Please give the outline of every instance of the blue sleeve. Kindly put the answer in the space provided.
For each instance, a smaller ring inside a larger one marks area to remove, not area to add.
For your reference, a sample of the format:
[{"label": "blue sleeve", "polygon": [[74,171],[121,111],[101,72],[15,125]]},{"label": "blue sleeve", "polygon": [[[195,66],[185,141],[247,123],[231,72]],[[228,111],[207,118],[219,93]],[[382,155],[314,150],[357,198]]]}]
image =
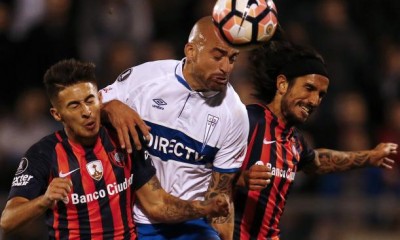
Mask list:
[{"label": "blue sleeve", "polygon": [[309,146],[302,135],[298,133],[298,136],[300,144],[301,151],[300,154],[300,161],[298,165],[298,170],[301,170],[306,166],[314,163],[315,156],[315,152],[313,148],[309,147]]},{"label": "blue sleeve", "polygon": [[132,158],[131,158],[133,162],[132,167],[133,165],[133,177],[134,175],[133,184],[133,189],[136,190],[143,186],[146,183],[155,175],[156,171],[155,167],[154,167],[150,156],[147,150],[147,145],[144,140],[144,138],[142,134],[138,128],[136,128],[137,131],[139,135],[139,139],[141,140],[142,148],[140,151],[136,150],[132,153]]}]

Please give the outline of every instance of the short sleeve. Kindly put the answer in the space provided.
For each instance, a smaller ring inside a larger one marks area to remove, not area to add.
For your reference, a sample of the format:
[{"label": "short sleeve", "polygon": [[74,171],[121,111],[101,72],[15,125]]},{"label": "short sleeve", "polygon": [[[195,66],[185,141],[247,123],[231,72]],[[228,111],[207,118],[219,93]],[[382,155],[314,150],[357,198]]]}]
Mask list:
[{"label": "short sleeve", "polygon": [[40,149],[37,145],[29,149],[25,155],[25,156],[21,158],[20,162],[14,177],[12,181],[11,188],[8,198],[9,199],[17,196],[26,198],[30,200],[44,194],[47,188],[48,184],[48,180],[50,176],[49,163],[48,158]]},{"label": "short sleeve", "polygon": [[132,89],[131,84],[132,86],[134,80],[132,74],[134,68],[129,68],[121,73],[117,78],[113,84],[107,86],[100,90],[100,92],[102,96],[102,102],[104,103],[108,102],[112,100],[118,100],[125,103],[127,101],[130,89]]},{"label": "short sleeve", "polygon": [[298,132],[296,134],[299,139],[301,150],[300,157],[300,161],[298,165],[298,170],[301,170],[308,165],[314,163],[315,156],[315,152],[313,148],[311,148],[305,140],[303,136],[303,135]]},{"label": "short sleeve", "polygon": [[229,130],[224,139],[225,141],[221,148],[217,153],[213,165],[213,170],[218,172],[225,173],[233,173],[239,171],[244,159],[247,148],[247,141],[249,130],[249,126],[247,114],[244,105],[236,108],[236,112],[234,112],[232,117],[230,126],[225,127]]}]

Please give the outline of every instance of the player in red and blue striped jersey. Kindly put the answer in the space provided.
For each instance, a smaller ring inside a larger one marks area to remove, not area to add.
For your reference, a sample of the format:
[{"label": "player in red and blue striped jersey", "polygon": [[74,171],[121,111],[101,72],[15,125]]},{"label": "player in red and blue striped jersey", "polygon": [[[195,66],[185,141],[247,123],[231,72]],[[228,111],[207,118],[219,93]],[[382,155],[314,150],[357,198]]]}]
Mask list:
[{"label": "player in red and blue striped jersey", "polygon": [[234,239],[246,240],[253,239],[278,240],[280,236],[279,224],[289,193],[297,172],[302,170],[310,174],[316,173],[321,174],[352,169],[367,166],[381,167],[391,169],[394,163],[388,156],[397,153],[397,144],[391,143],[381,143],[371,150],[355,152],[345,152],[326,149],[313,149],[308,146],[301,133],[295,126],[306,121],[311,113],[319,106],[328,89],[329,79],[323,59],[314,50],[292,44],[283,40],[274,40],[256,51],[252,55],[251,63],[254,68],[253,75],[255,95],[260,102],[247,106],[250,125],[250,130],[247,153],[241,169],[242,173],[238,181],[234,200],[235,206],[235,218]]},{"label": "player in red and blue striped jersey", "polygon": [[49,232],[49,239],[136,239],[136,234],[132,211],[135,195],[147,213],[162,222],[175,222],[207,216],[226,216],[230,210],[227,196],[220,195],[217,199],[206,202],[196,201],[185,201],[168,194],[161,188],[149,155],[144,148],[128,154],[119,147],[116,131],[100,125],[100,116],[101,98],[98,92],[93,64],[80,62],[73,60],[64,60],[52,66],[45,74],[44,81],[52,106],[50,111],[54,119],[62,123],[65,128],[45,137],[31,147],[22,159],[13,180],[7,204],[1,216],[1,227],[8,233],[35,218],[45,213]]}]

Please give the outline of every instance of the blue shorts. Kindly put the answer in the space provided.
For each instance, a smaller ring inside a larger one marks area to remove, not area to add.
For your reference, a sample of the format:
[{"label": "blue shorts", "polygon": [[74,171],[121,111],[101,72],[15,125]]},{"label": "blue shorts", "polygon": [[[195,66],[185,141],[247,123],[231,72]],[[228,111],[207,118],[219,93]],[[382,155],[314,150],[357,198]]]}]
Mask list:
[{"label": "blue shorts", "polygon": [[194,220],[188,221],[182,223],[172,224],[167,224],[163,223],[157,224],[144,224],[136,223],[138,239],[159,240],[188,240],[186,239],[195,240],[220,240],[218,233],[207,223],[205,219],[198,219]]}]

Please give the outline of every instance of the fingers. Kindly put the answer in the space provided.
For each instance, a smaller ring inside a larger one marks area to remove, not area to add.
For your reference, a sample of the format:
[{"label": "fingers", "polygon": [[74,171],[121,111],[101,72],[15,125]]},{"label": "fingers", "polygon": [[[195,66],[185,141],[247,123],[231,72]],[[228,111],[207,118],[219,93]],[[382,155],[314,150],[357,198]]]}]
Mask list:
[{"label": "fingers", "polygon": [[395,161],[391,159],[385,157],[383,160],[383,161],[380,166],[381,167],[387,169],[393,169],[393,165],[395,164]]},{"label": "fingers", "polygon": [[271,181],[270,179],[250,179],[249,182],[249,189],[252,190],[256,190],[258,191],[263,189],[269,185]]},{"label": "fingers", "polygon": [[214,200],[216,205],[218,209],[217,209],[215,217],[223,216],[224,217],[228,215],[230,211],[230,202],[229,197],[225,194],[218,194],[215,198]]},{"label": "fingers", "polygon": [[[103,105],[102,111],[106,112],[108,119],[117,131],[118,137],[120,144],[121,148],[126,149],[128,153],[132,153],[134,144],[135,148],[139,150],[143,147],[142,146],[138,136],[137,129],[134,127],[137,126],[143,134],[147,140],[150,140],[150,136],[149,132],[150,128],[141,118],[137,112],[127,105],[117,100],[113,100]],[[131,142],[131,136],[134,143]]]},{"label": "fingers", "polygon": [[47,205],[51,208],[54,204],[54,201],[58,201],[63,200],[69,196],[67,195],[71,192],[72,188],[72,183],[70,179],[66,178],[54,178],[50,183],[48,187],[44,196],[47,201]]},{"label": "fingers", "polygon": [[[141,142],[139,138],[139,136],[136,130],[135,125],[130,125],[129,128],[129,133],[132,137],[136,149],[139,150],[142,148]],[[130,143],[128,148],[128,144],[127,147],[128,154],[132,152],[132,148]]]},{"label": "fingers", "polygon": [[118,138],[120,145],[121,148],[124,149],[126,148],[125,139],[124,135],[125,135],[123,130],[120,128],[116,128],[115,126],[115,128],[117,132]]},{"label": "fingers", "polygon": [[248,186],[250,190],[259,190],[257,191],[264,189],[271,182],[270,178],[272,177],[271,170],[271,169],[266,166],[260,161],[259,161],[254,164],[256,165],[251,166],[248,173]]}]

